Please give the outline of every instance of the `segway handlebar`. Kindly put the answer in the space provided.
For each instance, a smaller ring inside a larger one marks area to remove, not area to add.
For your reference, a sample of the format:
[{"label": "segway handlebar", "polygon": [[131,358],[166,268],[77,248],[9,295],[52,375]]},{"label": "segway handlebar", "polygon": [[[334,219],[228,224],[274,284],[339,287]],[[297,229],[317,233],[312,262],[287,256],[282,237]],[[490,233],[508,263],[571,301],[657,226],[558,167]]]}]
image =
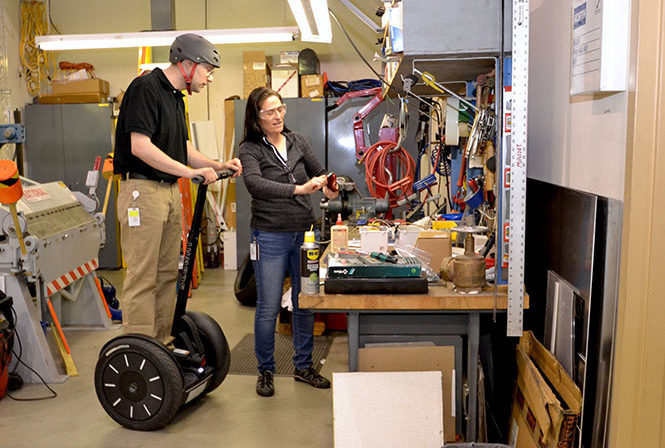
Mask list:
[{"label": "segway handlebar", "polygon": [[[221,180],[232,176],[236,173],[235,172],[234,170],[226,169],[227,170],[222,170],[217,172],[218,176],[218,180]],[[191,181],[196,184],[200,184],[204,182],[204,180],[205,180],[203,176],[195,176],[191,178]]]}]

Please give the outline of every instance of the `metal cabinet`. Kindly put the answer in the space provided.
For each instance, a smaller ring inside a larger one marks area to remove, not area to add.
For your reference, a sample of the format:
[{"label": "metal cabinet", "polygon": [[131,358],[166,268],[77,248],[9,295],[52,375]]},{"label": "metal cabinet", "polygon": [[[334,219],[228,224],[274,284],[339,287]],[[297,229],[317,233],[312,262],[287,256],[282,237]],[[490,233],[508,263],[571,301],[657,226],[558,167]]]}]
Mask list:
[{"label": "metal cabinet", "polygon": [[[104,157],[113,150],[113,134],[112,105],[107,103],[99,104],[28,104],[25,109],[25,120],[26,136],[25,145],[26,177],[38,182],[63,181],[70,190],[88,193],[85,184],[88,171],[92,169],[97,156]],[[121,259],[118,242],[119,234],[117,223],[115,206],[116,192],[112,190],[106,216],[106,243],[99,256],[100,268],[115,269],[121,267]],[[106,193],[107,181],[101,177],[96,192],[100,202],[100,211]]]}]

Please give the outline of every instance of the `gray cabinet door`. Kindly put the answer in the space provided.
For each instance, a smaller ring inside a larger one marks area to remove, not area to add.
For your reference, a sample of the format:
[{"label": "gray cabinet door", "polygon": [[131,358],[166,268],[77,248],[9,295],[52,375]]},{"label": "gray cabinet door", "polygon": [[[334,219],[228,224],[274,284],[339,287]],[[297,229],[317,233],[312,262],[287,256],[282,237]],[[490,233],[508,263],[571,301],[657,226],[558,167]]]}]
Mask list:
[{"label": "gray cabinet door", "polygon": [[[26,177],[41,183],[61,181],[71,190],[88,193],[85,183],[88,171],[93,169],[95,158],[99,156],[103,158],[113,150],[111,104],[96,104],[26,105],[25,114],[26,139],[25,144]],[[99,261],[101,268],[114,269],[121,267],[121,260],[118,243],[119,233],[117,226],[115,203],[116,193],[114,188],[111,194],[106,215],[106,244],[100,252]],[[101,176],[95,193],[100,202],[99,212],[106,194],[107,182]]]}]

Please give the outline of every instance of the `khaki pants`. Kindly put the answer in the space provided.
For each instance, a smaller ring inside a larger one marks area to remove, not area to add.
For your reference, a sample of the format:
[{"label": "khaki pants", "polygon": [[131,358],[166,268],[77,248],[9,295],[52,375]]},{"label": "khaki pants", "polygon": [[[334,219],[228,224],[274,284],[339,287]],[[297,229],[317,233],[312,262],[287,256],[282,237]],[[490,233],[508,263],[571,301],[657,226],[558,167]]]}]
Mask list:
[{"label": "khaki pants", "polygon": [[[122,296],[120,302],[123,315],[123,328],[125,332],[134,332],[150,335],[165,343],[169,342],[175,307],[177,278],[181,243],[182,223],[181,201],[178,183],[171,184],[147,180],[129,179],[120,181],[117,203],[117,213],[121,228],[121,243],[123,254],[127,267]],[[130,227],[128,220],[128,208],[138,208],[140,225]]]}]

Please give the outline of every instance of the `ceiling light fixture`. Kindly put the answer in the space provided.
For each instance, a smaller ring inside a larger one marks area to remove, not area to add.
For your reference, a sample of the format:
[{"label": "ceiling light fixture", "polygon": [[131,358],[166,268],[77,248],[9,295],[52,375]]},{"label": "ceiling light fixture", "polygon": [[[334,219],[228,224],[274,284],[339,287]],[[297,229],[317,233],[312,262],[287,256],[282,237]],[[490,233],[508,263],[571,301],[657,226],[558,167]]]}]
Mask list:
[{"label": "ceiling light fixture", "polygon": [[183,31],[152,31],[128,33],[84,34],[35,36],[35,42],[39,48],[44,51],[119,48],[170,46],[178,35],[186,33],[193,33],[201,35],[214,44],[231,44],[254,43],[283,42],[293,41],[298,33],[297,27],[272,27],[270,28],[249,28]]},{"label": "ceiling light fixture", "polygon": [[288,0],[289,5],[300,29],[301,33],[301,41],[331,43],[332,39],[332,32],[327,0]]}]

